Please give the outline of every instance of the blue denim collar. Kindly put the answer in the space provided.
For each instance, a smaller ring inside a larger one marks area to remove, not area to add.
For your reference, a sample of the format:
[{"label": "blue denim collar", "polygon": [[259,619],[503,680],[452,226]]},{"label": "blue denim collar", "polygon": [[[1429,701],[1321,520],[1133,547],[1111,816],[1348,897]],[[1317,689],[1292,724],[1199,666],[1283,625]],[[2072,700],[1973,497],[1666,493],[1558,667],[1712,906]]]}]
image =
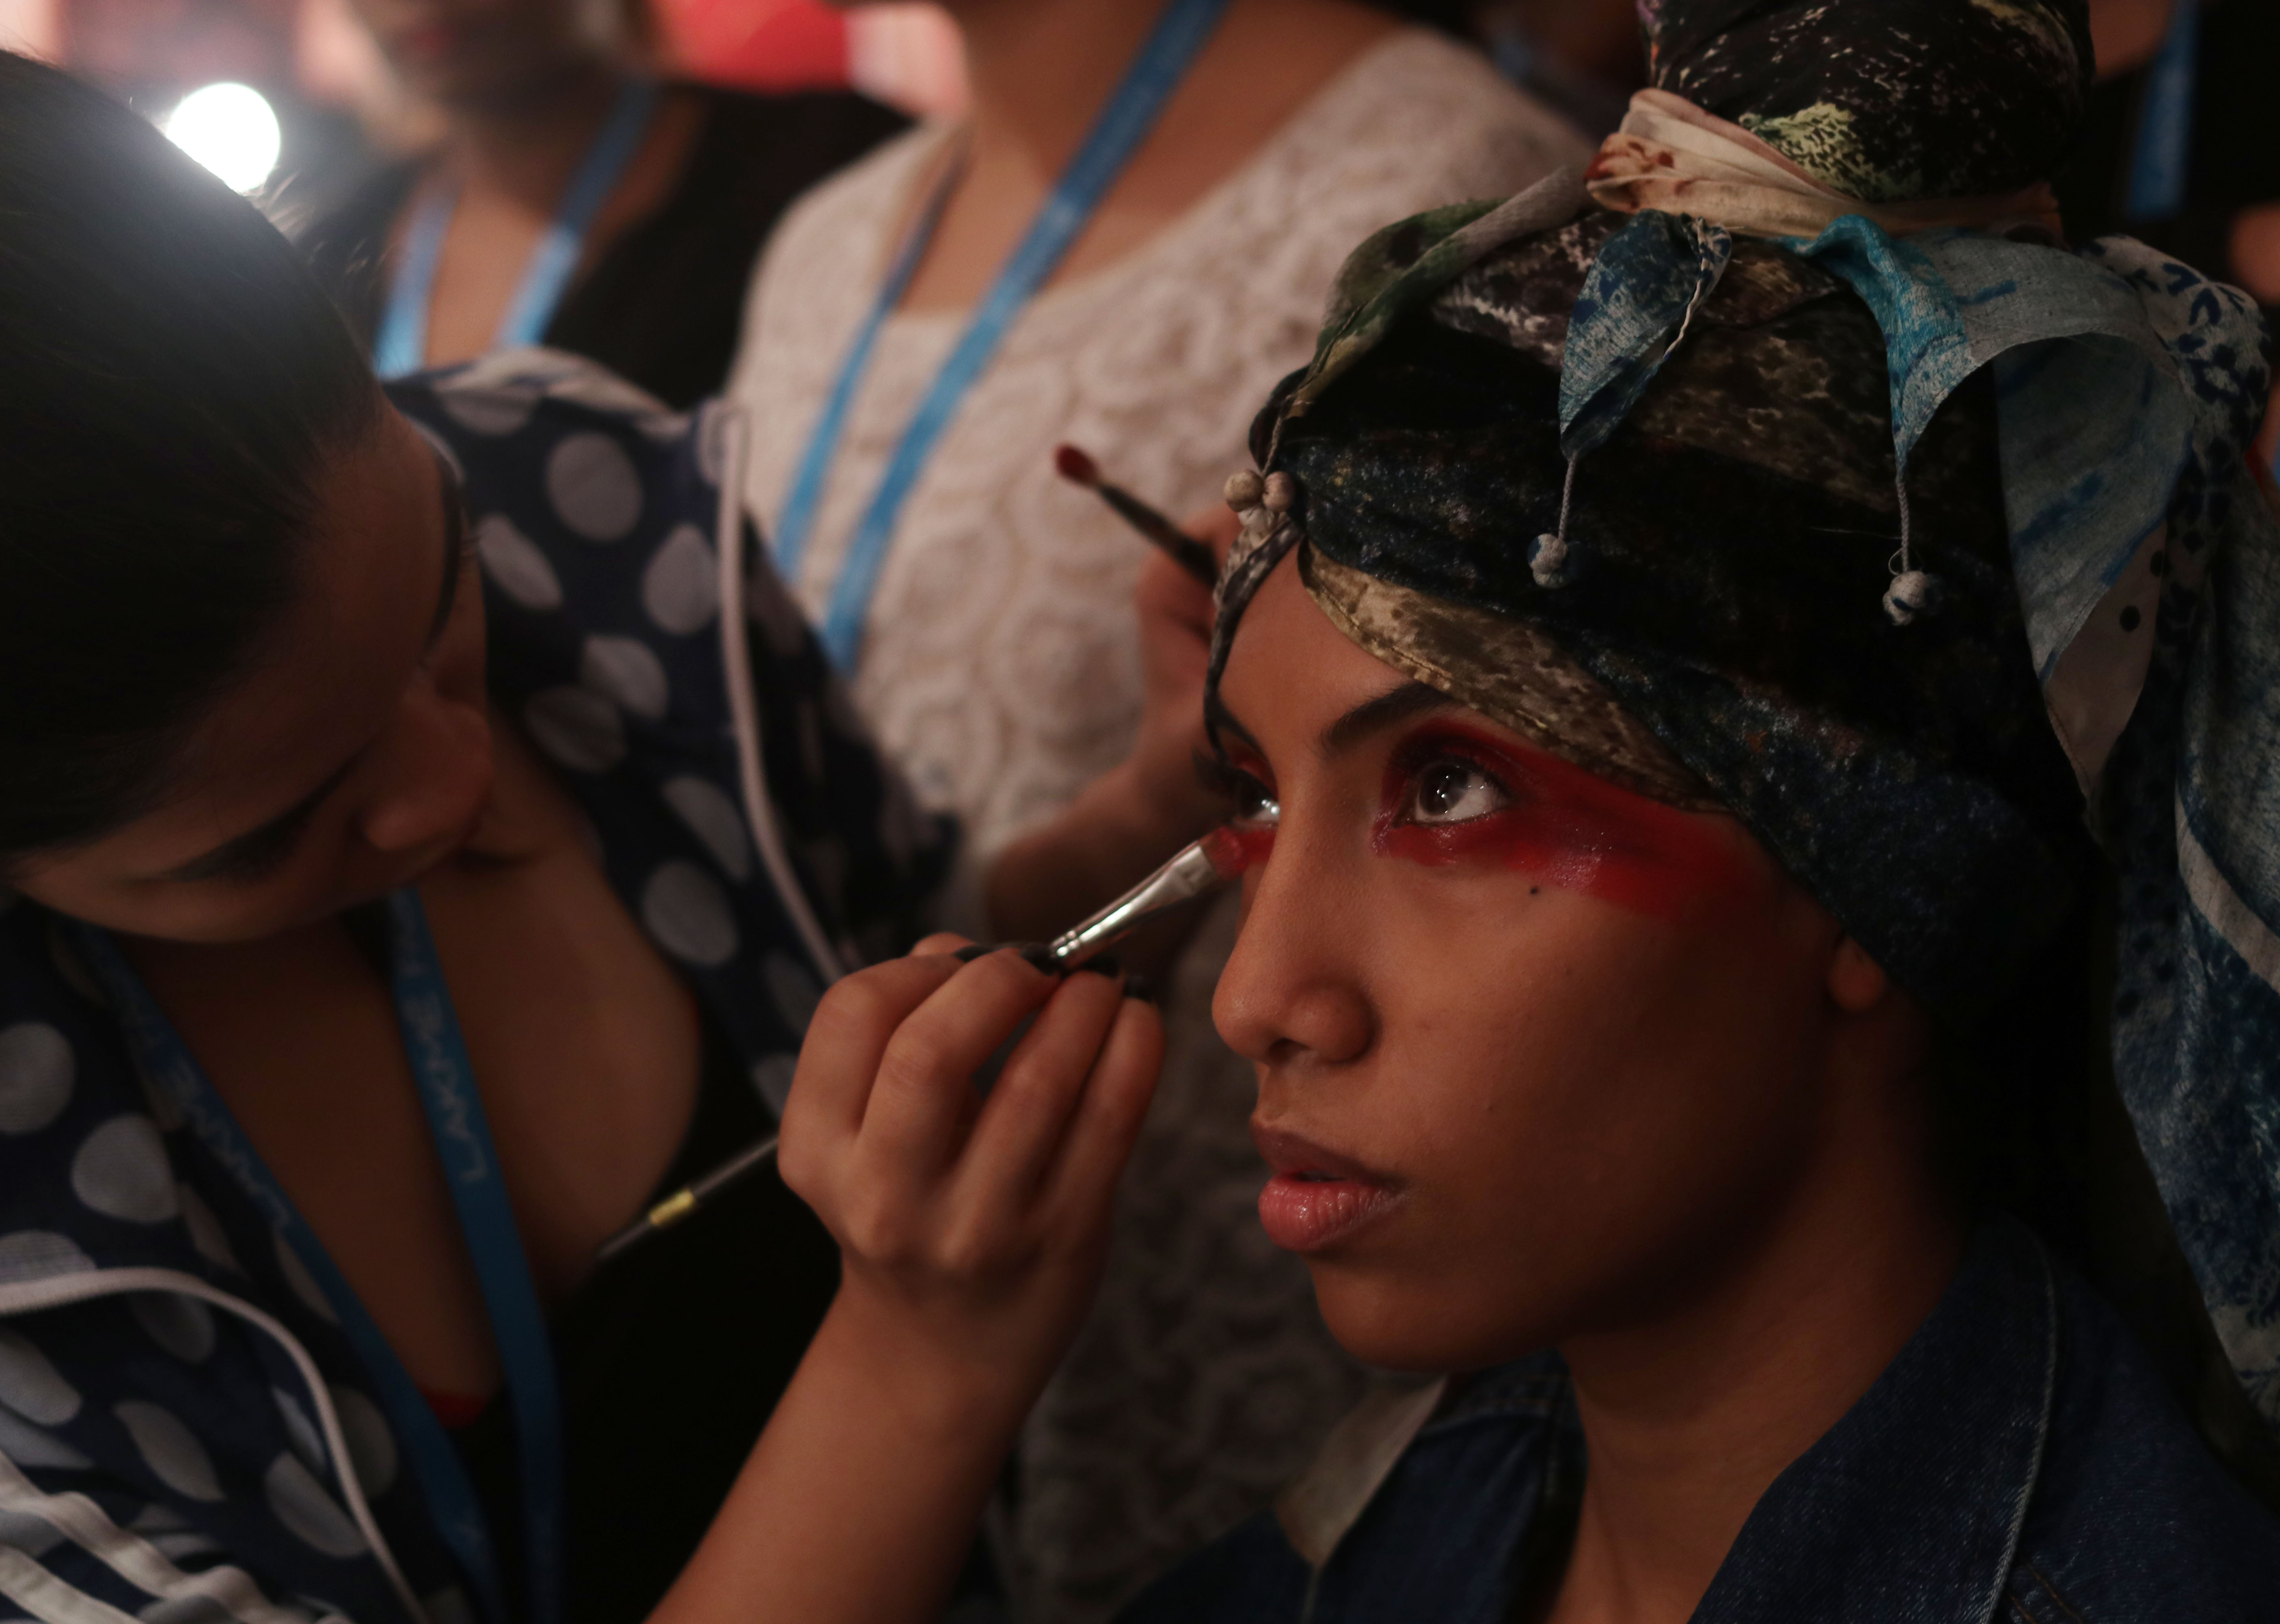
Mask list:
[{"label": "blue denim collar", "polygon": [[1985,1624],[1999,1606],[2043,1459],[2057,1376],[2059,1306],[2053,1267],[2039,1240],[2007,1218],[1983,1226],[1973,1237],[1954,1281],[1930,1317],[1871,1388],[1829,1432],[1776,1479],[1753,1511],[1695,1613],[1695,1624],[1754,1624],[1768,1619],[1814,1619],[1817,1624],[1867,1624],[1901,1616],[1927,1624]]}]

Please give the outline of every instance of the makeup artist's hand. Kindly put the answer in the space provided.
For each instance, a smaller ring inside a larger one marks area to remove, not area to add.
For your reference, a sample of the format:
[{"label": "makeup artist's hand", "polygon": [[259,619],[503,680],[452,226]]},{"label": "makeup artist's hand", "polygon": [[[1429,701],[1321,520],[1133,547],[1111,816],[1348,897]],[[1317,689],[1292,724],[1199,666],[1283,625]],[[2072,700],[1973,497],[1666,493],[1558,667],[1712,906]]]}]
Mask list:
[{"label": "makeup artist's hand", "polygon": [[[958,938],[936,937],[920,954],[851,975],[830,990],[811,1024],[782,1124],[781,1161],[784,1181],[814,1209],[841,1245],[844,1274],[835,1316],[856,1320],[901,1363],[926,1359],[966,1405],[1017,1420],[1083,1314],[1101,1265],[1113,1188],[1145,1111],[1163,1051],[1160,1020],[1152,1005],[1124,996],[1121,977],[1081,972],[1064,977],[1041,973],[1010,949],[961,960]],[[984,1099],[972,1078],[1029,1020]]]},{"label": "makeup artist's hand", "polygon": [[[1150,549],[1133,590],[1143,672],[1143,715],[1133,749],[1123,761],[1097,780],[1049,822],[1010,844],[993,865],[986,886],[990,920],[1000,936],[1017,939],[1048,938],[1114,897],[1227,815],[1227,808],[1197,780],[1193,757],[1204,746],[1203,697],[1213,614],[1212,594],[1166,555]],[[1222,504],[1189,518],[1182,527],[1223,559],[1239,531],[1239,520]]]},{"label": "makeup artist's hand", "polygon": [[[1124,997],[1121,978],[1081,972],[1063,979],[1037,972],[1012,950],[962,959],[957,937],[935,937],[916,955],[851,974],[827,994],[812,1021],[782,1126],[780,1170],[841,1243],[843,1278],[831,1308],[707,1536],[649,1624],[910,1624],[938,1618],[1015,1432],[1082,1316],[1100,1270],[1114,1187],[1144,1114],[1163,1051],[1160,1021],[1152,1006]],[[973,1086],[975,1071],[1013,1043],[986,1099]]]}]

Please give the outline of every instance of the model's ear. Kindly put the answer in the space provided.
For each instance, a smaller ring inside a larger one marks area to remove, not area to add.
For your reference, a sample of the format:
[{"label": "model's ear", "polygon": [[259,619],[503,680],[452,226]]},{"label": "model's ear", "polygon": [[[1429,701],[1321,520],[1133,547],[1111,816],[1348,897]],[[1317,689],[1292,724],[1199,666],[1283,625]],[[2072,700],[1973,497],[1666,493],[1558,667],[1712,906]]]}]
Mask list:
[{"label": "model's ear", "polygon": [[1891,980],[1878,963],[1849,935],[1840,937],[1831,955],[1825,981],[1830,999],[1841,1009],[1851,1014],[1867,1013],[1883,1002],[1892,990]]}]

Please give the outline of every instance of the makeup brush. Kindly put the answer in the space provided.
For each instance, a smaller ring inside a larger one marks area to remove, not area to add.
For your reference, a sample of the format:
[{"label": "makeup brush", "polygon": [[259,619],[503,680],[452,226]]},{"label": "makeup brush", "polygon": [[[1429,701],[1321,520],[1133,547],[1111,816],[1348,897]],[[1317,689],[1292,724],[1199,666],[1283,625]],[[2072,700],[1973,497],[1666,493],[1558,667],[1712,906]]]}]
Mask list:
[{"label": "makeup brush", "polygon": [[1240,877],[1254,858],[1256,850],[1242,831],[1224,825],[1189,845],[1149,877],[1089,918],[1054,938],[1046,950],[1056,966],[1063,971],[1076,967],[1159,913],[1211,891]]},{"label": "makeup brush", "polygon": [[[1046,944],[1053,968],[1064,972],[1077,967],[1152,917],[1237,879],[1256,858],[1256,847],[1233,826],[1221,826],[1185,848],[1156,872],[1103,909]],[[685,1220],[718,1196],[773,1164],[779,1142],[773,1135],[743,1151],[689,1186],[658,1202],[636,1220],[604,1242],[596,1253],[597,1264],[607,1264],[649,1238]]]},{"label": "makeup brush", "polygon": [[1219,564],[1210,548],[1179,529],[1163,512],[1102,477],[1095,460],[1080,448],[1066,443],[1058,446],[1053,456],[1057,470],[1067,480],[1094,491],[1141,535],[1169,554],[1184,570],[1208,588],[1216,585]]}]

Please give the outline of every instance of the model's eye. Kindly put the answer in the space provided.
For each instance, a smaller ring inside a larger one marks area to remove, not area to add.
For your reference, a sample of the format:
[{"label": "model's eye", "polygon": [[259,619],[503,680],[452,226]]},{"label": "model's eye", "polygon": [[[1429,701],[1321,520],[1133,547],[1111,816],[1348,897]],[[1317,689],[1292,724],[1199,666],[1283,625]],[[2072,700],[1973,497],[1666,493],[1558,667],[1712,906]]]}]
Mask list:
[{"label": "model's eye", "polygon": [[1269,826],[1279,822],[1280,807],[1273,794],[1261,780],[1221,758],[1198,756],[1196,762],[1198,775],[1208,789],[1231,802],[1230,817],[1233,821],[1256,826]]},{"label": "model's eye", "polygon": [[1439,757],[1426,763],[1414,775],[1402,816],[1405,821],[1427,826],[1460,823],[1490,815],[1509,805],[1512,799],[1503,785],[1480,767],[1459,758]]}]

